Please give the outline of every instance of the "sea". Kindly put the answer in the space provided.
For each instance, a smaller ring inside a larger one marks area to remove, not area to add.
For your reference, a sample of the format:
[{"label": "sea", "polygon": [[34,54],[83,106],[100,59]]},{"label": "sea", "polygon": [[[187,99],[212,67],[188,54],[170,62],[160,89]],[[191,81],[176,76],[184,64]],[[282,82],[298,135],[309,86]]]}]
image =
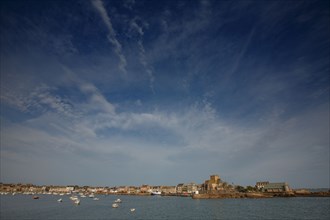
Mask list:
[{"label": "sea", "polygon": [[[189,197],[159,196],[100,195],[96,196],[100,199],[96,201],[90,198],[80,198],[80,205],[76,205],[70,200],[69,196],[47,195],[39,195],[39,199],[33,199],[33,195],[25,195],[19,194],[13,195],[0,195],[0,220],[11,219],[19,220],[24,219],[46,220],[49,219],[63,219],[65,220],[74,219],[151,219],[155,220],[160,219],[233,219],[237,220],[244,219],[325,219],[330,220],[330,197],[305,197],[283,198],[251,199],[193,199]],[[112,205],[119,197],[122,201],[117,208],[112,208]],[[57,202],[61,197],[63,202]],[[131,211],[134,207],[135,211]]]}]

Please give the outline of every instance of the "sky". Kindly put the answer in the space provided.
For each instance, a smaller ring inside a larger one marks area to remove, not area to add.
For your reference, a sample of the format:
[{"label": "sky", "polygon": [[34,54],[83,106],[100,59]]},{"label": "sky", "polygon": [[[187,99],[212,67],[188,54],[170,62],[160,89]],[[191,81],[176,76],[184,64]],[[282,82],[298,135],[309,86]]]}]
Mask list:
[{"label": "sky", "polygon": [[1,76],[1,182],[64,185],[72,184],[102,186],[135,185],[174,185],[191,182],[202,183],[213,174],[218,174],[222,180],[235,185],[255,185],[256,181],[288,182],[291,187],[330,187],[329,123],[330,47],[330,1],[261,1],[165,0],[161,1],[141,0],[42,1],[36,0],[4,0],[0,2]]}]

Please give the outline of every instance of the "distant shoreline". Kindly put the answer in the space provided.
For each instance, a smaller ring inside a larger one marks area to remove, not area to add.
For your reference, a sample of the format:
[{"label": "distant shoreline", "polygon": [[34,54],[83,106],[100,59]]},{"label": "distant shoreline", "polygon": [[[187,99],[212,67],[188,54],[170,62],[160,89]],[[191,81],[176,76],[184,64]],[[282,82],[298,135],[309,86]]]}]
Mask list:
[{"label": "distant shoreline", "polygon": [[[330,197],[330,190],[325,188],[321,189],[289,189],[288,187],[284,188],[272,188],[271,191],[249,187],[239,187],[226,189],[221,184],[210,184],[208,179],[207,184],[197,186],[196,184],[179,184],[176,186],[157,186],[143,185],[138,187],[136,186],[100,187],[71,185],[69,186],[48,186],[46,185],[40,186],[29,184],[12,184],[0,183],[0,194],[5,195],[10,194],[14,195],[18,194],[31,195],[77,195],[94,197],[94,195],[120,195],[143,196],[151,196],[157,192],[158,196],[166,196],[189,197],[196,199],[215,199],[238,198],[265,198],[288,197]],[[222,186],[220,189],[212,189],[213,185]],[[209,190],[204,190],[206,185]],[[214,175],[210,178],[212,181],[212,177],[219,177]]]},{"label": "distant shoreline", "polygon": [[[306,192],[292,191],[294,192],[276,193],[254,192],[241,193],[243,192],[219,192],[207,193],[197,194],[175,193],[164,193],[156,196],[164,196],[185,197],[190,197],[193,199],[248,199],[277,198],[281,197],[281,198],[304,197],[330,197],[330,191],[324,192]],[[27,195],[61,195],[57,193],[55,194],[40,192],[1,192],[0,195],[14,195],[18,194]],[[154,196],[150,193],[95,193],[95,195],[114,195],[139,196]],[[78,194],[76,193],[69,193],[65,195]]]}]

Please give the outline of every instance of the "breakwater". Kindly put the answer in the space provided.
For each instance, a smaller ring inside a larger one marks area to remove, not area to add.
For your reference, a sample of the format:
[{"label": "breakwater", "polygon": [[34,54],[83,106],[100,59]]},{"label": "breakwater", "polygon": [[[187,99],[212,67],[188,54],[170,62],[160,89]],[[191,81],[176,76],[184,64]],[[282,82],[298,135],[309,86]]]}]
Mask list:
[{"label": "breakwater", "polygon": [[234,198],[269,198],[273,197],[273,196],[262,193],[240,193],[236,192],[238,193],[214,193],[196,194],[192,195],[192,198],[195,199],[217,199]]},{"label": "breakwater", "polygon": [[282,193],[267,193],[257,192],[245,193],[233,192],[231,193],[210,193],[196,194],[192,195],[193,200],[194,199],[216,199],[237,198],[266,198],[285,197],[330,197],[330,192],[323,192],[303,193],[288,192]]}]

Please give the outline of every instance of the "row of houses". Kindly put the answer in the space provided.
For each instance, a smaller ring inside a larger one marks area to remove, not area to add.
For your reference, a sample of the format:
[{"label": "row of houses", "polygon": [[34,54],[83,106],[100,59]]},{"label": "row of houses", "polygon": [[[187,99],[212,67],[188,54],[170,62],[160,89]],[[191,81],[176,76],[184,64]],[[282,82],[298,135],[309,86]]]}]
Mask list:
[{"label": "row of houses", "polygon": [[[189,183],[180,183],[175,186],[153,186],[149,185],[133,186],[126,186],[104,187],[79,186],[75,185],[65,186],[38,186],[30,184],[4,184],[0,183],[0,192],[28,192],[45,193],[43,192],[52,193],[86,193],[105,194],[122,193],[129,194],[150,193],[158,191],[164,194],[184,194],[205,193],[220,192],[224,191],[228,192],[236,190],[234,186],[226,183],[226,182],[221,180],[219,175],[211,175],[209,180],[205,180],[203,184],[197,184],[193,182]],[[262,182],[257,182],[255,186],[256,190],[264,192],[287,192],[291,191],[291,190],[288,184],[284,182],[276,183],[271,183],[268,181],[264,181]]]},{"label": "row of houses", "polygon": [[39,186],[31,184],[2,184],[1,182],[0,187],[0,191],[3,192],[32,192],[39,193],[43,192],[58,193],[71,193],[76,188],[73,186]]},{"label": "row of houses", "polygon": [[95,187],[85,186],[81,187],[77,186],[38,186],[30,184],[0,184],[0,192],[26,192],[45,193],[43,192],[52,193],[85,193],[106,194],[121,193],[130,194],[147,193],[151,193],[156,191],[161,192],[165,194],[188,193],[194,193],[199,189],[197,184],[193,183],[189,183],[185,184],[181,183],[176,186],[153,186],[149,185],[135,186],[126,186],[104,187]]},{"label": "row of houses", "polygon": [[143,185],[138,187],[134,186],[119,186],[110,188],[110,193],[146,193],[157,192],[155,191],[161,192],[165,194],[187,193],[189,194],[194,193],[200,189],[201,185],[196,185],[198,184],[192,182],[190,183],[181,183],[176,186],[159,186]]}]

